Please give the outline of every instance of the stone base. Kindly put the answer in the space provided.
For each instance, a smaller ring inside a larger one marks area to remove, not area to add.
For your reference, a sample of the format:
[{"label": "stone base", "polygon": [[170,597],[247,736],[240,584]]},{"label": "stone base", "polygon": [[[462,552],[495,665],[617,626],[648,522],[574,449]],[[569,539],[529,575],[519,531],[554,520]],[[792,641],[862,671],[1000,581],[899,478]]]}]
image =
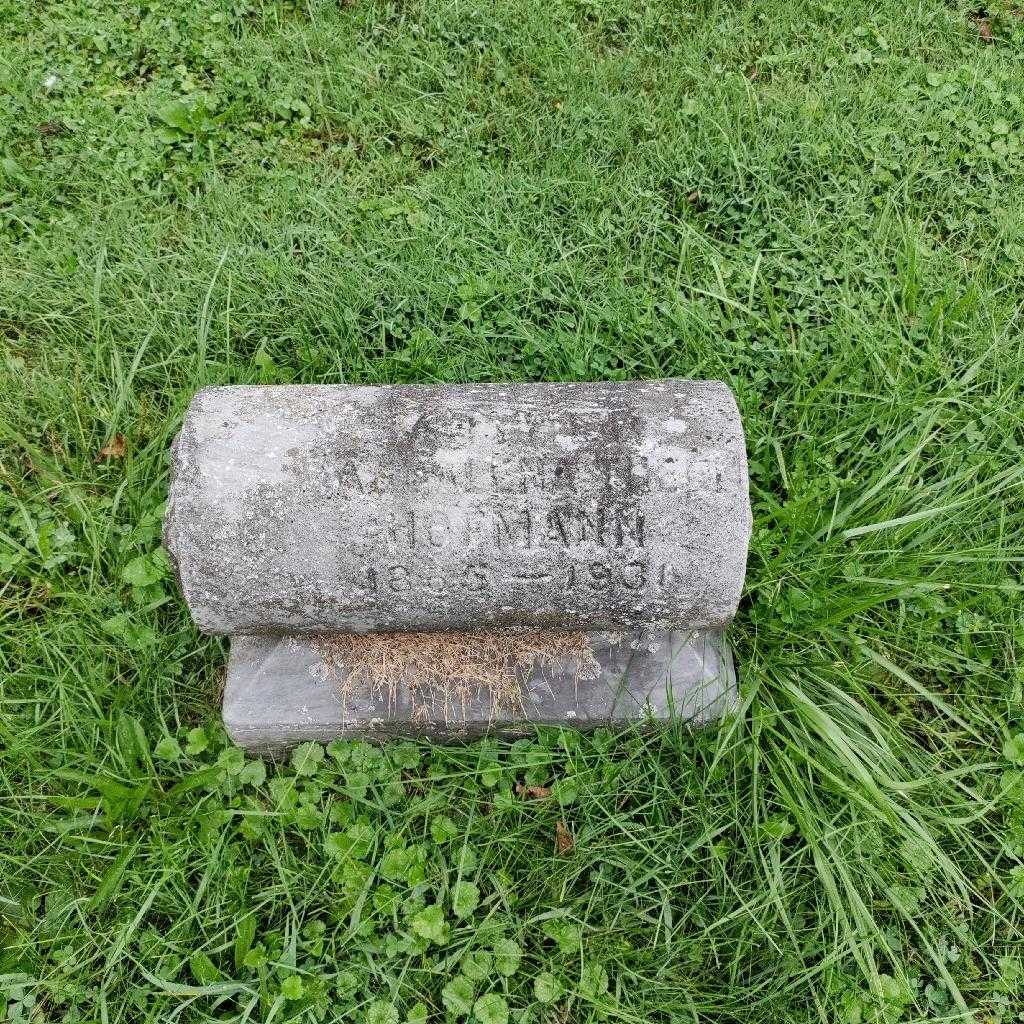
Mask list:
[{"label": "stone base", "polygon": [[489,695],[483,692],[464,706],[413,707],[400,682],[394,700],[353,693],[343,702],[334,679],[326,678],[320,657],[305,637],[232,637],[223,708],[225,727],[235,743],[255,753],[276,754],[306,740],[326,742],[336,738],[386,739],[392,737],[421,737],[443,742],[472,738],[487,733],[508,736],[529,734],[539,724],[591,729],[600,726],[618,727],[679,718],[701,725],[730,710],[736,698],[736,674],[731,654],[720,632],[629,633],[615,644],[607,634],[593,634],[592,647],[601,671],[595,679],[578,679],[575,667],[536,669],[524,687],[524,710],[493,709]]}]

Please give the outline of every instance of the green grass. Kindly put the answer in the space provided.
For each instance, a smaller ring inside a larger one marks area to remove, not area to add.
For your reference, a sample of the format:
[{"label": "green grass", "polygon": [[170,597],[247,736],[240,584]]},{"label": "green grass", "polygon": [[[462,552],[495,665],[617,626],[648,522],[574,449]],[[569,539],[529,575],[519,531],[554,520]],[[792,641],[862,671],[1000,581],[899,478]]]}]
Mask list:
[{"label": "green grass", "polygon": [[[1016,8],[902,3],[525,0],[521,3],[154,1],[0,2],[0,985],[8,1020],[86,1022],[396,1020],[519,1021],[727,1022],[1014,1021],[1024,1020],[1024,731],[1021,576],[1024,547],[1024,21]],[[209,383],[625,378],[671,375],[725,378],[738,394],[747,432],[755,523],[746,594],[732,634],[744,678],[738,714],[698,735],[676,728],[651,737],[553,734],[512,745],[305,748],[280,766],[246,761],[217,728],[223,644],[196,634],[156,552],[172,436],[193,391]],[[551,797],[523,798],[519,784],[553,786]],[[570,852],[555,851],[559,821],[575,838]],[[119,434],[124,456],[98,455]]]}]

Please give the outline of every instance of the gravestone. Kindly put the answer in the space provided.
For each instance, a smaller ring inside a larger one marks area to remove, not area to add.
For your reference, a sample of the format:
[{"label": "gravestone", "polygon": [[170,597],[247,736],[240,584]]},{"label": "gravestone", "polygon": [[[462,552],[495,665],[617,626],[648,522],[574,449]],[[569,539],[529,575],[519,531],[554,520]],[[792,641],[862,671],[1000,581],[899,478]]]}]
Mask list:
[{"label": "gravestone", "polygon": [[[252,749],[275,750],[306,738],[391,734],[472,735],[488,727],[509,733],[541,721],[585,725],[680,714],[692,719],[720,712],[735,684],[734,669],[720,632],[735,614],[743,582],[751,522],[744,443],[738,411],[729,389],[719,382],[668,380],[651,382],[370,387],[316,386],[210,388],[195,395],[175,444],[164,539],[193,618],[203,632],[233,636],[224,714],[231,735]],[[507,638],[581,632],[591,639],[585,672],[564,659],[524,661],[518,705],[499,707],[482,686],[434,699],[412,699],[401,677],[361,690],[337,685],[352,665],[321,671],[318,636],[441,633],[455,637],[475,630]]]}]

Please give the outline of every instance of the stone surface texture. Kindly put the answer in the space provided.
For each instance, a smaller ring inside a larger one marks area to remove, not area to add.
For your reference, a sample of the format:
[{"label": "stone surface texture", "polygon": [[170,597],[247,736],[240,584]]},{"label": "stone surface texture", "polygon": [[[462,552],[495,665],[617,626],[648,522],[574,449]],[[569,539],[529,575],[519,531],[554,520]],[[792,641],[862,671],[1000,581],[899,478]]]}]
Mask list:
[{"label": "stone surface texture", "polygon": [[200,629],[215,634],[278,634],[527,627],[589,630],[719,628],[733,618],[742,587],[751,522],[745,449],[738,409],[729,389],[720,382],[666,380],[568,384],[496,384],[386,387],[306,386],[219,387],[196,394],[175,444],[165,537],[188,605]]},{"label": "stone surface texture", "polygon": [[469,739],[487,732],[510,736],[530,733],[537,724],[584,728],[652,724],[673,717],[700,724],[718,717],[735,704],[736,680],[732,659],[720,633],[706,631],[657,633],[638,631],[618,639],[596,633],[591,643],[601,671],[597,678],[578,680],[575,665],[535,671],[524,686],[524,708],[494,710],[490,696],[483,692],[465,706],[416,706],[398,680],[394,701],[367,693],[352,693],[343,702],[337,677],[329,676],[309,637],[233,637],[223,708],[226,729],[235,742],[255,753],[276,754],[306,740],[325,742],[337,738],[384,739],[397,736],[426,737],[441,741]]}]

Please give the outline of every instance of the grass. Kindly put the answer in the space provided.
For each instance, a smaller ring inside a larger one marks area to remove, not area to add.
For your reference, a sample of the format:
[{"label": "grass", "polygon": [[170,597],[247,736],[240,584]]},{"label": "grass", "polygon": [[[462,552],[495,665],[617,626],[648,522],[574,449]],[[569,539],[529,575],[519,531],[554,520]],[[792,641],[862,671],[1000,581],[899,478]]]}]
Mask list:
[{"label": "grass", "polygon": [[[445,1021],[801,1022],[1018,1021],[1024,1019],[1024,672],[1020,663],[1024,366],[1024,21],[1015,7],[893,3],[533,0],[511,3],[70,0],[36,5],[0,0],[0,828],[0,1010],[10,1021]],[[225,649],[194,632],[157,548],[170,441],[191,394],[206,383],[629,378],[671,375],[724,378],[737,392],[747,431],[755,522],[746,593],[732,634],[744,678],[740,711],[714,728],[639,736],[551,734],[514,744],[305,747],[277,766],[245,759],[220,733],[216,698]]]}]

